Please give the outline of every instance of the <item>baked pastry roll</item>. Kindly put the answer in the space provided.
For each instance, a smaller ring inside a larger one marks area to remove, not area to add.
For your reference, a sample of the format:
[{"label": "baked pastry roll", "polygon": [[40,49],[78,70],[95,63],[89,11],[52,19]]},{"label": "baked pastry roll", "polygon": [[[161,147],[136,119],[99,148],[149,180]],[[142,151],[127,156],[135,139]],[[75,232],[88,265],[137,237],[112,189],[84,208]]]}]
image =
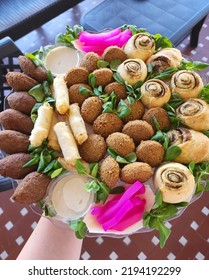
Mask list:
[{"label": "baked pastry roll", "polygon": [[52,119],[50,128],[48,136],[48,146],[54,149],[55,150],[60,151],[60,145],[59,145],[57,137],[55,132],[54,129],[55,124],[59,122],[57,114],[54,110],[53,112]]},{"label": "baked pastry roll", "polygon": [[209,130],[209,104],[204,101],[205,100],[198,99],[192,98],[194,99],[189,99],[183,103],[176,109],[176,113],[177,117],[181,120],[181,123],[188,127],[198,131]]},{"label": "baked pastry roll", "polygon": [[38,116],[35,122],[34,127],[29,138],[29,140],[32,146],[37,147],[41,145],[43,141],[47,139],[50,129],[52,118],[53,113],[53,109],[48,102],[46,102],[41,106],[40,106],[37,112],[38,114]]},{"label": "baked pastry roll", "polygon": [[168,102],[171,96],[171,93],[169,88],[167,84],[166,85],[163,81],[156,79],[149,79],[151,80],[147,80],[141,87],[141,92],[142,94],[141,101],[146,107],[150,108],[157,107],[161,107],[166,103]]},{"label": "baked pastry roll", "polygon": [[181,127],[174,129],[167,132],[167,134],[169,138],[169,145],[175,145],[181,148],[181,154],[174,160],[177,162],[181,163],[188,164],[193,161],[196,163],[207,161],[209,161],[209,139],[207,136],[200,132],[194,130]]},{"label": "baked pastry roll", "polygon": [[128,41],[124,47],[124,52],[127,54],[128,58],[138,58],[143,60],[144,61],[145,61],[154,53],[155,49],[155,42],[151,35],[144,33],[140,33],[133,35]]},{"label": "baked pastry roll", "polygon": [[75,166],[76,160],[81,158],[80,157],[77,145],[73,135],[67,123],[63,122],[58,122],[54,127],[55,132],[57,136],[59,144],[61,148],[64,159],[68,167],[70,167]]},{"label": "baked pastry roll", "polygon": [[182,164],[178,163],[165,163],[156,169],[153,180],[153,185],[154,183],[155,188],[160,190],[162,194],[162,198],[164,202],[171,203],[189,202],[191,200],[196,188],[194,177],[187,167]]},{"label": "baked pastry roll", "polygon": [[120,75],[124,81],[128,82],[129,84],[133,86],[134,85],[139,81],[144,81],[147,75],[147,67],[143,60],[139,59],[128,59],[121,63],[117,69],[117,71]]},{"label": "baked pastry roll", "polygon": [[153,71],[158,73],[159,72],[164,72],[167,68],[172,67],[178,67],[183,59],[183,58],[180,51],[178,49],[174,48],[165,48],[161,50],[149,57],[146,63],[148,64],[151,63],[153,67]]},{"label": "baked pastry roll", "polygon": [[178,71],[172,76],[170,84],[171,90],[174,93],[178,93],[182,99],[186,99],[198,97],[199,94],[204,86],[202,79],[196,72],[189,70],[181,70],[179,71]]}]

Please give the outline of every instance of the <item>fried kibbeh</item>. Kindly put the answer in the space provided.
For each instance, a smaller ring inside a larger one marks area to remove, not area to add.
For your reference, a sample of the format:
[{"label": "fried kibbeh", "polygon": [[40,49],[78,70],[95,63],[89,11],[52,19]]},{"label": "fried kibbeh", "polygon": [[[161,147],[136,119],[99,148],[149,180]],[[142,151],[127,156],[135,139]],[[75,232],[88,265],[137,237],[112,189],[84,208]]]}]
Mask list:
[{"label": "fried kibbeh", "polygon": [[93,129],[94,133],[99,134],[105,138],[106,138],[111,134],[115,132],[121,132],[123,125],[123,124],[121,120],[116,114],[112,113],[101,113],[103,114],[99,115],[93,123]]},{"label": "fried kibbeh", "polygon": [[97,69],[97,67],[98,69],[97,64],[100,59],[100,56],[97,54],[93,52],[89,52],[85,54],[82,59],[80,65],[80,67],[83,67],[90,73]]},{"label": "fried kibbeh", "polygon": [[159,142],[151,140],[145,140],[147,141],[142,141],[136,149],[136,153],[138,160],[144,162],[148,163],[151,167],[154,167],[162,163],[164,156],[165,152],[164,148]]},{"label": "fried kibbeh", "polygon": [[91,91],[92,90],[90,86],[89,85],[80,83],[81,84],[75,84],[71,86],[70,87],[68,91],[69,95],[70,104],[74,103],[78,103],[79,105],[80,107],[86,98],[87,99],[90,95],[89,93],[83,94],[80,93],[80,87],[83,87]]},{"label": "fried kibbeh", "polygon": [[90,134],[87,139],[83,144],[79,146],[79,153],[83,160],[84,159],[86,162],[91,163],[92,163],[100,161],[105,155],[107,146],[105,141],[103,137],[101,135],[95,134]]},{"label": "fried kibbeh", "polygon": [[137,180],[143,183],[144,182],[148,181],[151,178],[153,174],[152,168],[149,164],[142,162],[133,162],[135,163],[131,163],[124,166],[121,171],[120,176],[121,181],[125,182],[126,183],[132,184]]},{"label": "fried kibbeh", "polygon": [[12,195],[12,199],[16,202],[23,204],[30,204],[35,203],[44,198],[45,194],[46,194],[47,188],[51,180],[49,176],[36,172],[31,172],[23,178],[22,182],[19,184],[15,190],[14,194]]},{"label": "fried kibbeh", "polygon": [[47,80],[47,72],[45,68],[41,66],[36,66],[31,59],[23,55],[21,55],[18,57],[18,61],[21,69],[25,74],[34,79],[40,82]]},{"label": "fried kibbeh", "polygon": [[118,155],[122,156],[122,157],[135,151],[135,144],[132,138],[126,134],[120,132],[116,132],[111,134],[107,137],[106,142],[108,147],[114,149],[117,153]]},{"label": "fried kibbeh", "polygon": [[115,187],[116,184],[119,179],[120,170],[119,165],[115,159],[114,160],[111,156],[107,156],[102,162],[99,170],[99,174],[102,181],[110,188]]},{"label": "fried kibbeh", "polygon": [[37,167],[36,165],[29,167],[23,167],[23,165],[27,163],[31,158],[29,154],[25,153],[14,153],[16,154],[9,155],[4,158],[0,160],[0,175],[4,177],[9,177],[13,179],[23,179],[25,176],[34,171],[38,168]]},{"label": "fried kibbeh", "polygon": [[123,126],[122,132],[130,136],[134,141],[137,146],[142,140],[148,140],[154,135],[154,131],[151,125],[145,121],[139,120],[132,120],[134,121],[130,121]]},{"label": "fried kibbeh", "polygon": [[8,95],[7,100],[10,107],[11,108],[18,111],[22,112],[23,114],[30,115],[31,111],[33,107],[37,102],[32,96],[28,94],[29,93],[25,91],[21,91],[19,92],[14,92]]},{"label": "fried kibbeh", "polygon": [[94,96],[85,99],[81,107],[81,114],[85,122],[92,124],[96,119],[100,114],[101,116],[102,111],[102,107],[103,103],[98,97]]},{"label": "fried kibbeh", "polygon": [[30,117],[16,110],[12,109],[6,109],[0,113],[0,122],[3,126],[5,130],[6,129],[18,131],[28,135],[30,135],[31,132],[34,126],[34,125]]},{"label": "fried kibbeh", "polygon": [[106,48],[102,56],[102,59],[110,63],[114,60],[116,60],[117,59],[121,61],[121,63],[124,61],[128,58],[126,53],[125,53],[123,49],[122,49],[117,46],[110,46]]},{"label": "fried kibbeh", "polygon": [[69,87],[75,84],[83,83],[87,85],[89,72],[83,67],[73,67],[71,68],[70,68],[68,72],[67,72],[65,76],[65,80],[67,84],[67,87]]},{"label": "fried kibbeh", "polygon": [[154,107],[156,108],[151,108],[146,111],[142,119],[149,123],[153,128],[154,131],[158,131],[157,130],[153,117],[154,115],[159,125],[161,130],[166,129],[164,128],[170,127],[171,123],[170,122],[169,116],[166,110],[160,107]]},{"label": "fried kibbeh", "polygon": [[123,122],[124,124],[130,121],[135,120],[140,120],[144,114],[145,110],[144,105],[139,100],[135,100],[132,105],[127,101],[129,100],[125,100],[126,103],[129,109],[130,107],[131,111],[129,115],[127,117],[123,118]]},{"label": "fried kibbeh", "polygon": [[121,98],[122,99],[126,99],[127,95],[127,93],[126,86],[118,83],[119,82],[113,82],[105,86],[104,91],[104,92],[109,94],[109,96],[112,92],[116,92],[115,93],[117,97],[117,102],[119,102]]},{"label": "fried kibbeh", "polygon": [[112,82],[113,77],[113,73],[110,69],[106,68],[99,68],[101,69],[97,69],[93,71],[93,75],[95,76],[96,80],[95,86],[97,86],[95,87],[102,85],[100,86],[105,86],[110,83]]},{"label": "fried kibbeh", "polygon": [[36,85],[39,83],[34,79],[23,73],[19,72],[8,72],[6,75],[6,80],[9,86],[13,88],[14,91],[28,91]]},{"label": "fried kibbeh", "polygon": [[[29,140],[29,136],[20,132],[12,130],[3,130],[1,131],[0,132],[0,149],[4,151],[7,154],[11,154],[23,152],[27,153],[28,152]],[[15,146],[14,144],[15,142]]]}]

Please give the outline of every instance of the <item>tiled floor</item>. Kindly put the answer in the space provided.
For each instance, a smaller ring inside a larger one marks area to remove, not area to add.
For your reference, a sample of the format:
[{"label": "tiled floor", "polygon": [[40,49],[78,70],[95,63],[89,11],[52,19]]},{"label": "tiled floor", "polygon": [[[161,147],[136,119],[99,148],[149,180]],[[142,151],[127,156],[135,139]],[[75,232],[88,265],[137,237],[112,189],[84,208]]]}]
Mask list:
[{"label": "tiled floor", "polygon": [[[156,231],[152,231],[148,233],[141,233],[118,239],[114,239],[105,237],[98,237],[86,238],[83,243],[81,259],[99,260],[106,259],[121,259],[126,260],[147,259],[151,260],[182,259],[190,259],[209,260],[209,191],[199,199],[188,207],[180,217],[168,223],[172,230],[172,233],[164,249],[160,249],[158,235]],[[23,206],[12,202],[10,198],[13,191],[9,190],[10,191],[0,192],[0,259],[5,259],[10,260],[15,259],[36,225],[39,218],[29,207]],[[81,14],[101,1],[86,0],[73,9],[66,12],[16,42],[19,48],[24,52],[32,51],[42,45],[53,44],[55,35],[60,32],[64,32],[66,23],[72,25],[79,22]],[[192,49],[188,46],[189,38],[184,40],[179,47],[183,53],[195,60],[209,62],[209,17],[208,17],[201,31],[199,44],[196,49]],[[204,72],[207,79],[209,75],[209,69]]]}]

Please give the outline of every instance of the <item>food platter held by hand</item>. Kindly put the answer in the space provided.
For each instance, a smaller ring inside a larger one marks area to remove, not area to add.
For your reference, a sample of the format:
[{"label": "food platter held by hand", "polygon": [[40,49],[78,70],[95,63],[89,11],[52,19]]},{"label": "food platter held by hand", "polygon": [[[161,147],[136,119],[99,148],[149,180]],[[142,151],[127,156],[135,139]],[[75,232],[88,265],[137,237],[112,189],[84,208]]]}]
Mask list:
[{"label": "food platter held by hand", "polygon": [[153,35],[135,26],[125,25],[116,29],[95,34],[83,30],[82,26],[66,27],[66,33],[56,35],[55,46],[43,46],[37,51],[19,56],[19,62],[22,72],[10,72],[6,75],[7,83],[12,87],[12,92],[7,98],[8,107],[0,114],[0,122],[4,129],[0,133],[0,148],[7,154],[0,162],[0,175],[20,181],[11,199],[19,203],[39,206],[43,215],[74,230],[78,238],[97,234],[118,237],[155,228],[159,231],[161,248],[163,247],[171,232],[165,225],[165,221],[179,216],[185,207],[197,199],[208,187],[206,179],[209,173],[209,86],[203,82],[201,71],[209,65],[201,62],[186,60],[179,50],[173,47],[169,39],[159,34]]}]

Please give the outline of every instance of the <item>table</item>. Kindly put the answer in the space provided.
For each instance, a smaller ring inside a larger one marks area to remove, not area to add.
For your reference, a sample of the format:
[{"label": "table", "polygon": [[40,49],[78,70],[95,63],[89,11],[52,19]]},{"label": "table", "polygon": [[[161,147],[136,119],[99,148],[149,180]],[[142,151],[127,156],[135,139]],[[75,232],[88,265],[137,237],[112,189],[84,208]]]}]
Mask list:
[{"label": "table", "polygon": [[141,28],[146,28],[146,30],[152,34],[160,33],[170,39],[173,44],[177,46],[183,39],[191,33],[191,38],[190,43],[192,47],[197,47],[199,32],[209,11],[209,0],[139,0],[105,0],[97,6],[83,15],[81,19],[81,25],[83,25],[86,30],[93,31],[100,31],[106,28],[115,28],[124,24],[131,24],[136,25]]}]

